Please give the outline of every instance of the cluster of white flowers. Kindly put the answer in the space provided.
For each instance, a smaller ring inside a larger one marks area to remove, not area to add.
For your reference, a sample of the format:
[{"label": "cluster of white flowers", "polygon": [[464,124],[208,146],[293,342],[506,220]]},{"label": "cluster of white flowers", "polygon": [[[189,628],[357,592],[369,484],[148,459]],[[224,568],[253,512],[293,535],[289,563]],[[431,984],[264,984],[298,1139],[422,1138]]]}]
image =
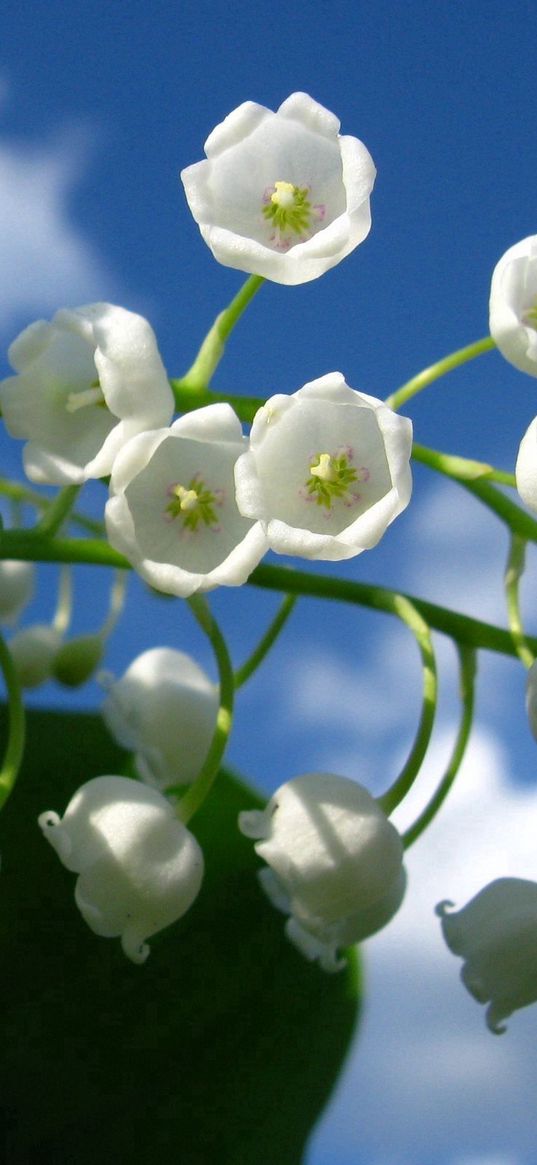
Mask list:
[{"label": "cluster of white flowers", "polygon": [[[8,433],[25,440],[24,467],[32,482],[75,486],[92,479],[110,477],[105,523],[108,539],[152,588],[178,597],[244,583],[267,551],[318,560],[342,561],[373,547],[411,499],[412,425],[378,399],[349,387],[340,371],[324,375],[289,395],[275,394],[257,411],[248,437],[230,404],[212,403],[173,421],[174,398],[150,324],[140,316],[115,305],[98,303],[63,311],[27,327],[8,349],[14,374],[0,383],[0,406]],[[182,652],[160,646],[138,656],[119,680],[104,674],[104,720],[118,743],[132,752],[139,781],[117,775],[96,777],[76,791],[61,819],[54,810],[40,814],[39,825],[66,867],[78,874],[74,898],[86,922],[98,936],[120,936],[125,955],[140,964],[150,952],[145,940],[186,913],[201,888],[204,864],[200,846],[176,813],[175,787],[195,782],[216,740],[220,691],[200,667]],[[375,167],[361,140],[340,136],[338,119],[304,93],[293,93],[275,113],[250,101],[238,107],[211,133],[205,145],[206,158],[181,172],[191,212],[215,258],[229,266],[288,286],[316,279],[346,257],[368,236]],[[265,863],[258,880],[272,904],[286,914],[285,934],[303,955],[330,973],[345,966],[344,949],[383,928],[400,907],[406,887],[402,840],[379,803],[361,784],[330,773],[308,773],[282,784],[264,809],[241,812],[238,825]],[[502,878],[487,887],[459,913],[450,913],[448,901],[437,906],[448,948],[465,959],[462,980],[477,1000],[489,1003],[487,1022],[496,1033],[513,1010],[537,1000],[537,884]],[[493,271],[489,330],[501,353],[520,370],[537,377],[537,235],[511,246]],[[102,653],[102,639],[96,634],[63,644],[60,625],[34,625],[15,634],[9,644],[22,684],[33,687],[55,671],[68,684],[94,670]],[[0,563],[0,621],[14,624],[32,595],[33,567],[22,562]],[[522,499],[537,512],[537,416],[521,442],[515,476]],[[528,713],[537,737],[537,662],[528,676]]]}]

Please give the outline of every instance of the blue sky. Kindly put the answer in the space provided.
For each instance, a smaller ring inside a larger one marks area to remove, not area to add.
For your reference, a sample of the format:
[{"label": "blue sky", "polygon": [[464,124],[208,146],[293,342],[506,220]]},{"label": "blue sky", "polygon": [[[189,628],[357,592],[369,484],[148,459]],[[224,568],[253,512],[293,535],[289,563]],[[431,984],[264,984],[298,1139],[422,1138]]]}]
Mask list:
[{"label": "blue sky", "polygon": [[[256,395],[293,391],[309,380],[339,368],[352,386],[383,398],[420,368],[486,333],[491,269],[508,246],[535,231],[536,10],[530,1],[450,3],[312,3],[308,6],[172,2],[37,6],[5,0],[0,58],[0,332],[2,351],[25,323],[63,307],[109,298],[150,318],[170,376],[185,372],[209,324],[240,286],[241,276],[215,263],[189,214],[178,178],[180,168],[200,159],[208,132],[234,107],[248,98],[274,108],[292,91],[303,89],[340,116],[343,131],[364,139],[378,167],[371,236],[351,257],[321,279],[298,288],[265,285],[233,337],[214,387]],[[531,824],[537,809],[535,754],[523,711],[524,676],[516,663],[483,659],[475,742],[451,808],[410,858],[410,891],[400,916],[367,949],[368,1002],[363,1031],[331,1109],[312,1141],[307,1165],[533,1165],[535,1159],[532,1085],[537,1009],[513,1017],[509,1034],[497,1041],[484,1030],[483,1015],[458,984],[457,962],[442,949],[431,908],[441,896],[462,902],[498,873],[537,877]],[[419,704],[419,676],[412,643],[380,615],[343,612],[304,600],[268,664],[243,692],[229,758],[252,780],[267,791],[298,772],[326,768],[357,777],[379,792],[392,778],[412,736]],[[417,468],[413,502],[375,550],[336,572],[398,586],[503,623],[501,579],[506,550],[505,534],[470,498]],[[518,442],[536,410],[535,381],[512,370],[495,352],[425,393],[408,406],[417,441],[513,468]],[[140,651],[159,642],[174,644],[211,663],[181,604],[149,598],[133,579],[124,621],[110,646],[107,664],[118,672]],[[213,599],[239,662],[274,606],[274,599],[245,588]],[[91,630],[105,610],[107,582],[76,572],[76,630]],[[432,777],[454,716],[454,659],[439,641],[444,685]],[[39,703],[98,703],[98,687],[71,695],[49,685],[32,698]],[[52,614],[56,571],[46,568],[30,618]],[[20,446],[6,439],[1,446],[6,471],[20,474]],[[525,604],[532,629],[535,567],[531,557]],[[267,726],[252,737],[251,723]],[[90,504],[102,504],[98,486]]]}]

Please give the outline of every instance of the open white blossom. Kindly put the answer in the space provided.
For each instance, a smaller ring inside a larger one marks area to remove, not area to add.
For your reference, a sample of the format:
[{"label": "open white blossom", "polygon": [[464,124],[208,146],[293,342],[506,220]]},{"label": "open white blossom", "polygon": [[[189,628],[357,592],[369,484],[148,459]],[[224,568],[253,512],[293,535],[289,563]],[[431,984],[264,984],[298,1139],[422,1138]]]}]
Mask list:
[{"label": "open white blossom", "polygon": [[77,484],[109,474],[115,457],[125,442],[136,433],[169,423],[173,414],[174,400],[151,326],[143,317],[119,307],[105,303],[96,303],[75,309],[58,311],[51,322],[40,320],[27,327],[9,347],[9,361],[17,374],[0,382],[0,404],[7,429],[12,436],[28,440],[23,453],[25,470],[31,480],[42,483]]},{"label": "open white blossom", "polygon": [[145,940],[177,920],[186,912],[198,894],[204,871],[203,855],[195,838],[177,818],[171,803],[156,790],[140,782],[116,775],[97,777],[81,786],[70,801],[62,819],[54,810],[40,814],[38,823],[66,868],[79,874],[75,889],[75,901],[83,917],[94,933],[106,937],[120,936],[124,953],[135,963],[143,963],[150,952]]},{"label": "open white blossom", "polygon": [[537,234],[522,240],[507,250],[494,269],[491,286],[490,301],[490,333],[502,355],[517,368],[533,376],[537,376]]},{"label": "open white blossom", "polygon": [[460,911],[452,913],[449,908],[454,904],[446,900],[437,906],[437,914],[441,917],[444,937],[450,950],[465,960],[461,973],[463,983],[472,996],[480,1003],[489,1003],[486,1013],[486,1024],[493,1033],[500,1034],[507,1030],[503,1022],[516,1010],[537,1001],[537,883],[516,878],[500,878],[487,885]]},{"label": "open white blossom", "polygon": [[530,424],[520,444],[515,470],[516,484],[519,495],[530,509],[537,512],[537,417],[535,417]]},{"label": "open white blossom", "polygon": [[145,651],[134,660],[119,681],[103,676],[102,681],[108,693],[102,709],[104,720],[116,740],[124,747],[133,751],[136,768],[142,779],[161,788],[191,782],[197,775],[206,757],[215,728],[219,703],[218,688],[190,656],[178,650],[162,647]]},{"label": "open white blossom", "polygon": [[271,548],[280,553],[314,559],[344,560],[376,545],[390,523],[409,504],[412,486],[410,464],[412,440],[412,423],[385,406],[382,401],[351,389],[338,371],[312,381],[291,396],[275,395],[255,415],[250,437],[250,449],[239,458],[235,472],[238,507],[245,516],[261,521]]},{"label": "open white blossom", "polygon": [[234,586],[243,583],[268,548],[261,526],[240,515],[235,499],[234,466],[245,445],[240,422],[229,404],[213,404],[180,418],[170,428],[147,432],[134,437],[121,451],[115,461],[110,484],[111,496],[106,506],[105,514],[108,537],[112,545],[126,556],[141,576],[156,589],[184,597],[222,585]]},{"label": "open white blossom", "polygon": [[34,563],[16,560],[1,560],[0,565],[0,621],[10,626],[16,623],[20,615],[31,599],[34,591],[35,573]]},{"label": "open white blossom", "polygon": [[346,964],[339,954],[341,948],[365,939],[387,923],[399,907],[405,890],[402,841],[377,802],[364,787],[349,779],[326,773],[309,773],[287,782],[277,790],[263,811],[245,811],[238,816],[241,833],[257,840],[255,850],[268,865],[259,874],[262,887],[274,905],[290,916],[285,929],[288,936],[308,959],[317,960],[325,971],[337,971]]},{"label": "open white blossom", "polygon": [[206,159],[183,170],[181,175],[190,209],[204,238],[218,262],[286,285],[298,284],[317,278],[349,254],[369,233],[371,221],[369,200],[377,171],[365,144],[353,137],[339,135],[340,122],[337,117],[306,94],[297,91],[285,100],[276,113],[254,102],[244,102],[213,130],[205,144]]}]

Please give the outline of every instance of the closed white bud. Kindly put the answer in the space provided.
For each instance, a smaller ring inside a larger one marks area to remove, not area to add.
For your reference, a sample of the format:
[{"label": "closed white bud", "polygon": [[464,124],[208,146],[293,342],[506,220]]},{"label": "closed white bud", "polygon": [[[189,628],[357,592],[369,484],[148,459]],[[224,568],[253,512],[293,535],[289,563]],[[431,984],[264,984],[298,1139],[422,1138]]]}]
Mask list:
[{"label": "closed white bud", "polygon": [[8,645],[21,685],[26,688],[33,688],[39,686],[52,677],[52,672],[56,655],[61,645],[62,636],[52,625],[44,624],[35,624],[16,633],[10,640]]}]

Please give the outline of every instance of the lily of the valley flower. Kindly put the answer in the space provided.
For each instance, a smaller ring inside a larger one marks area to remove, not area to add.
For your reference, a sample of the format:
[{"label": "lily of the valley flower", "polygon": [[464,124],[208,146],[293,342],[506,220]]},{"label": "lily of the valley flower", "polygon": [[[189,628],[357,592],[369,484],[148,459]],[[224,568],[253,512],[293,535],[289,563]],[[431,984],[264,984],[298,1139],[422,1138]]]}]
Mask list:
[{"label": "lily of the valley flower", "polygon": [[174,400],[158,350],[153,330],[144,318],[120,307],[104,303],[97,303],[70,310],[58,311],[51,322],[39,321],[26,328],[11,345],[8,355],[16,374],[0,383],[0,403],[6,427],[12,436],[27,439],[24,454],[25,472],[33,481],[57,484],[78,483],[108,475],[118,451],[128,439],[138,432],[169,423],[173,414]]},{"label": "lily of the valley flower", "polygon": [[38,822],[46,838],[54,847],[64,866],[78,874],[74,898],[83,917],[94,933],[106,937],[120,936],[124,953],[135,963],[143,963],[150,952],[145,940],[177,920],[186,912],[198,894],[203,876],[203,855],[195,838],[177,818],[171,805],[158,791],[131,779],[114,775],[95,778],[79,788],[69,803],[62,819],[53,810],[41,813]]},{"label": "lily of the valley flower", "polygon": [[270,398],[255,416],[250,437],[250,449],[240,457],[235,470],[238,509],[246,516],[261,521],[271,548],[281,554],[297,555],[312,559],[344,560],[376,545],[390,523],[408,504],[411,494],[410,458],[412,439],[412,422],[389,409],[379,400],[349,388],[342,375],[336,371],[304,386],[291,396],[278,395]]},{"label": "lily of the valley flower", "polygon": [[437,913],[442,921],[442,930],[449,950],[465,959],[461,972],[461,978],[468,991],[479,1003],[489,1003],[486,1014],[487,1025],[494,1034],[502,1034],[506,1029],[503,1021],[516,1010],[537,1001],[537,883],[516,878],[501,878],[490,883],[460,911],[451,913],[452,902],[446,901],[438,904]]},{"label": "lily of the valley flower", "polygon": [[290,915],[285,929],[287,935],[308,959],[317,960],[325,971],[337,971],[346,964],[339,954],[340,950],[373,934],[388,922],[400,905],[405,890],[405,874],[402,866],[403,850],[399,835],[376,801],[364,787],[348,779],[333,774],[311,773],[296,778],[279,787],[264,811],[249,811],[239,814],[239,827],[242,833],[257,840],[255,850],[268,865],[259,874],[262,887],[275,906]]},{"label": "lily of the valley flower", "polygon": [[244,582],[267,549],[261,526],[240,514],[235,499],[234,466],[245,445],[240,422],[228,404],[213,404],[180,418],[171,427],[141,434],[131,440],[116,457],[110,484],[111,494],[105,513],[108,538],[112,545],[126,556],[141,576],[156,589],[184,597],[222,585],[234,586]]},{"label": "lily of the valley flower", "polygon": [[535,417],[529,426],[520,444],[515,470],[516,484],[519,495],[529,508],[537,513],[537,417]]},{"label": "lily of the valley flower", "polygon": [[102,677],[108,695],[101,710],[107,727],[122,746],[134,752],[135,765],[142,779],[161,788],[191,782],[197,775],[206,757],[215,727],[218,708],[218,689],[194,660],[183,652],[164,647],[148,650],[137,657],[119,680]]},{"label": "lily of the valley flower", "polygon": [[348,255],[368,234],[371,223],[369,199],[377,172],[365,144],[353,137],[339,135],[340,120],[306,94],[298,92],[286,99],[276,113],[251,101],[241,105],[213,130],[205,144],[206,160],[187,167],[181,174],[189,206],[204,239],[218,261],[229,266],[284,284],[299,284],[318,277]]},{"label": "lily of the valley flower", "polygon": [[497,264],[493,273],[490,297],[490,332],[503,356],[518,369],[533,376],[537,376],[537,234],[522,240],[507,250]]},{"label": "lily of the valley flower", "polygon": [[34,563],[15,560],[1,560],[0,565],[0,622],[10,625],[14,625],[20,615],[33,596],[35,576],[35,568]]},{"label": "lily of the valley flower", "polygon": [[62,633],[52,624],[34,624],[17,631],[11,638],[8,645],[21,686],[29,689],[37,687],[52,677],[55,660],[62,643]]}]

